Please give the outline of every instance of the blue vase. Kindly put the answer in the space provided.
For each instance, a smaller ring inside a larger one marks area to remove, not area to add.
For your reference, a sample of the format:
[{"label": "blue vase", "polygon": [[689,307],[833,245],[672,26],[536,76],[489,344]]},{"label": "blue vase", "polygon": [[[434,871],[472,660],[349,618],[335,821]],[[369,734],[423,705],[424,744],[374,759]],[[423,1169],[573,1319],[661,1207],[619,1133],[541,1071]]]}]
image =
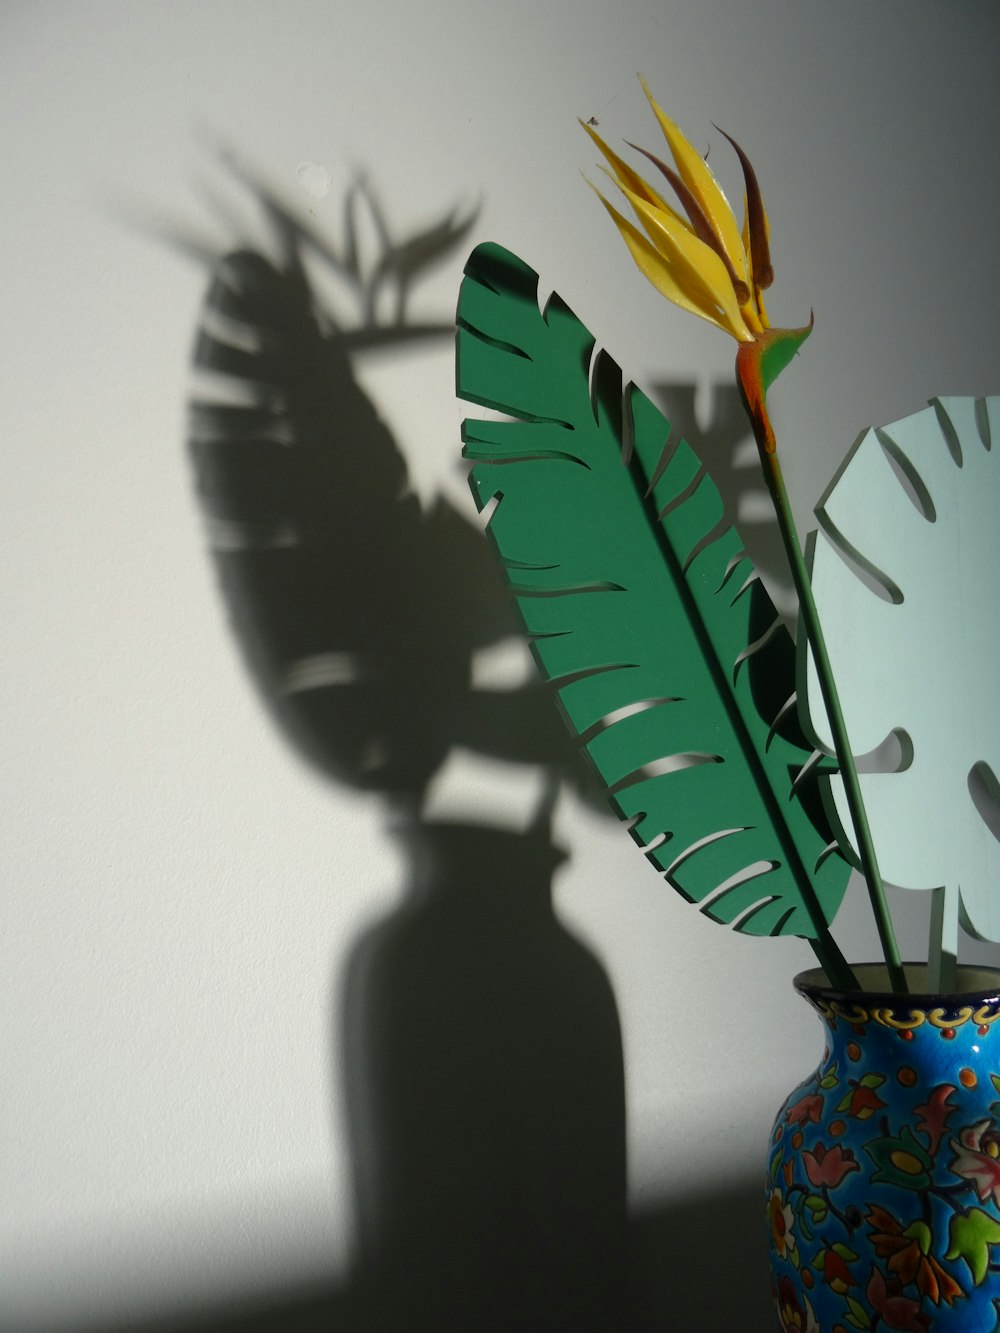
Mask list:
[{"label": "blue vase", "polygon": [[[819,1068],[792,1092],[779,1111],[770,1138],[765,1189],[769,1226],[772,1284],[780,1329],[797,1333],[906,1333],[993,1333],[1000,1328],[1000,1025],[1000,969],[959,967],[958,994],[891,994],[883,967],[868,965],[854,969],[863,991],[846,993],[829,986],[819,968],[799,975],[793,985],[821,1016],[827,1044]],[[926,967],[906,965],[911,992],[919,991]]]}]

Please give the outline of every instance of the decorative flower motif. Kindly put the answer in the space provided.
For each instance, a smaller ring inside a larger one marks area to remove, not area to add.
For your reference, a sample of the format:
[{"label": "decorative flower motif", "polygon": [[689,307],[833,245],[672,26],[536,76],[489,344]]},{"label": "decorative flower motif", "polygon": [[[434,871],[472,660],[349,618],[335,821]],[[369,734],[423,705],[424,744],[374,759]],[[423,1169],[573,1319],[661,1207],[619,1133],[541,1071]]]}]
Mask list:
[{"label": "decorative flower motif", "polygon": [[818,1123],[823,1109],[823,1098],[817,1094],[807,1094],[785,1109],[785,1118],[791,1123],[802,1125],[808,1122]]},{"label": "decorative flower motif", "polygon": [[808,1298],[804,1296],[800,1299],[793,1283],[788,1277],[782,1277],[779,1282],[776,1302],[778,1315],[781,1322],[782,1333],[822,1333]]},{"label": "decorative flower motif", "polygon": [[860,1086],[852,1091],[848,1112],[852,1117],[863,1120],[868,1119],[878,1110],[882,1109],[886,1104],[871,1088]]},{"label": "decorative flower motif", "polygon": [[986,1201],[991,1194],[995,1204],[1000,1207],[1000,1134],[991,1120],[983,1120],[962,1130],[958,1140],[951,1140],[951,1146],[957,1154],[948,1167],[952,1172],[974,1184],[981,1201]]},{"label": "decorative flower motif", "polygon": [[795,1238],[792,1231],[794,1216],[791,1206],[784,1203],[780,1191],[776,1189],[771,1194],[768,1205],[768,1214],[773,1248],[780,1258],[787,1258],[795,1246]]},{"label": "decorative flower motif", "polygon": [[881,1075],[871,1074],[852,1084],[851,1089],[837,1106],[838,1112],[845,1112],[855,1119],[866,1120],[870,1118],[879,1110],[885,1107],[886,1102],[873,1090],[885,1081]]},{"label": "decorative flower motif", "polygon": [[936,1306],[943,1300],[949,1306],[964,1295],[961,1287],[930,1252],[932,1234],[928,1225],[919,1219],[904,1229],[901,1222],[880,1206],[872,1205],[866,1219],[873,1229],[871,1237],[874,1248],[880,1258],[887,1259],[890,1272],[896,1274],[904,1287],[914,1282],[921,1297],[927,1296]]},{"label": "decorative flower motif", "polygon": [[840,1184],[849,1173],[860,1169],[853,1152],[836,1145],[829,1149],[821,1142],[816,1145],[815,1150],[803,1152],[802,1158],[809,1181],[815,1188],[824,1187],[834,1188]]},{"label": "decorative flower motif", "polygon": [[899,1135],[883,1137],[865,1145],[865,1149],[877,1166],[871,1178],[873,1184],[887,1183],[911,1190],[922,1191],[930,1186],[933,1161],[908,1125],[903,1127]]},{"label": "decorative flower motif", "polygon": [[866,1296],[872,1308],[884,1321],[888,1328],[905,1333],[928,1333],[931,1327],[930,1317],[920,1312],[920,1302],[902,1295],[898,1278],[894,1277],[887,1281],[883,1274],[873,1266],[866,1292]]},{"label": "decorative flower motif", "polygon": [[935,1155],[946,1128],[948,1118],[955,1108],[950,1102],[950,1097],[955,1091],[955,1084],[940,1084],[932,1090],[927,1102],[917,1107],[916,1112],[920,1118],[917,1123],[918,1130],[927,1134],[929,1139],[928,1150],[931,1156]]},{"label": "decorative flower motif", "polygon": [[813,1261],[813,1266],[822,1271],[824,1281],[832,1290],[841,1295],[846,1294],[851,1286],[857,1286],[857,1281],[848,1267],[848,1262],[858,1260],[858,1255],[842,1243],[823,1248]]}]

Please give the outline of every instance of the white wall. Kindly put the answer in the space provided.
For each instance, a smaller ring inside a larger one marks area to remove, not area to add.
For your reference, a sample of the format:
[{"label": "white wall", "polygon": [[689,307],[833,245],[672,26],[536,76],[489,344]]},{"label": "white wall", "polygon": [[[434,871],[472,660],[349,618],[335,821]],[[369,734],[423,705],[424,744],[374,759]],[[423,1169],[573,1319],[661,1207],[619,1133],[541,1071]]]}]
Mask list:
[{"label": "white wall", "polygon": [[[362,930],[398,904],[406,870],[380,798],[328,783],[296,760],[264,712],[245,672],[216,589],[183,443],[188,354],[207,275],[153,233],[183,227],[220,250],[237,239],[208,191],[246,212],[210,145],[221,138],[320,227],[337,235],[342,195],[357,166],[366,169],[402,232],[458,203],[483,205],[472,237],[499,240],[540,270],[638,381],[694,377],[703,388],[730,375],[732,344],[670,309],[637,277],[579,175],[594,157],[574,118],[595,115],[609,138],[653,139],[635,71],[729,171],[711,121],[737,134],[756,164],[771,215],[777,276],[770,309],[779,323],[816,316],[816,333],[773,397],[801,519],[862,427],[916,411],[932,393],[997,393],[998,213],[996,54],[1000,20],[989,3],[868,0],[537,4],[442,0],[341,3],[22,3],[0,9],[0,144],[5,204],[0,229],[3,603],[4,889],[0,936],[0,1327],[19,1330],[99,1324],[350,1270],[355,1236],[337,1007],[341,970]],[[637,1213],[755,1172],[773,1108],[818,1052],[814,1019],[789,999],[791,976],[812,959],[804,942],[736,939],[672,897],[619,830],[563,799],[557,829],[573,856],[556,881],[557,909],[602,961],[616,990],[628,1067],[630,1197]],[[461,471],[449,345],[368,361],[362,374],[406,454],[421,499],[440,491],[473,515]],[[523,822],[538,780],[455,754],[434,797],[435,813]],[[456,251],[414,298],[428,319],[452,315],[465,254]],[[855,959],[876,950],[863,904],[851,902],[838,935]],[[901,903],[904,952],[922,951],[922,903]],[[310,194],[295,173],[302,162],[322,163],[332,178],[327,195]]]}]

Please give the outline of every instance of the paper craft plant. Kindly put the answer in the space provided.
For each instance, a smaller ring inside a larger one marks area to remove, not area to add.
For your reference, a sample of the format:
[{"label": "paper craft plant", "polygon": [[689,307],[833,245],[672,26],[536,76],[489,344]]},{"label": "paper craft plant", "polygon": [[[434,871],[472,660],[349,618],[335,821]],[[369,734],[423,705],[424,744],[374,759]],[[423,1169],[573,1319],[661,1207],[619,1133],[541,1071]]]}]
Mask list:
[{"label": "paper craft plant", "polygon": [[[668,883],[713,918],[746,934],[808,937],[832,982],[850,988],[854,976],[829,931],[854,863],[864,873],[893,989],[906,987],[883,890],[876,841],[896,884],[940,889],[931,962],[940,979],[956,951],[958,899],[968,928],[1000,939],[1000,903],[987,887],[998,878],[996,758],[1000,741],[989,684],[999,645],[987,581],[999,564],[995,523],[1000,493],[991,445],[999,403],[944,400],[906,422],[864,436],[823,505],[813,588],[787,500],[765,395],[812,328],[772,328],[763,296],[773,277],[768,222],[756,176],[743,150],[729,138],[744,171],[746,215],[741,229],[712,171],[643,85],[671,153],[672,165],[641,149],[673,192],[675,208],[585,124],[639,226],[600,196],[640,270],[670,301],[722,328],[737,341],[736,378],[754,433],[799,602],[800,675],[808,678],[808,709],[797,707],[795,646],[763,589],[702,462],[556,294],[539,309],[537,274],[498,244],[481,244],[468,261],[458,304],[458,395],[507,417],[466,420],[462,434],[477,506],[493,507],[487,527],[543,674],[553,683],[564,716],[633,836]],[[858,774],[854,753],[874,748],[894,731],[902,758],[897,772]]]},{"label": "paper craft plant", "polygon": [[[1000,940],[1000,790],[995,767],[1000,756],[1000,720],[996,700],[996,675],[1000,646],[1000,622],[996,614],[996,573],[1000,566],[1000,399],[938,398],[919,414],[863,434],[816,510],[820,524],[812,564],[812,585],[826,625],[829,652],[853,743],[859,752],[873,751],[895,732],[899,757],[889,770],[859,774],[864,801],[885,877],[902,888],[934,890],[933,934],[940,942],[945,976],[958,951],[958,922],[980,939]],[[810,728],[824,747],[830,740],[812,662],[804,683]],[[841,782],[830,780],[839,839],[850,845],[853,832]]]}]

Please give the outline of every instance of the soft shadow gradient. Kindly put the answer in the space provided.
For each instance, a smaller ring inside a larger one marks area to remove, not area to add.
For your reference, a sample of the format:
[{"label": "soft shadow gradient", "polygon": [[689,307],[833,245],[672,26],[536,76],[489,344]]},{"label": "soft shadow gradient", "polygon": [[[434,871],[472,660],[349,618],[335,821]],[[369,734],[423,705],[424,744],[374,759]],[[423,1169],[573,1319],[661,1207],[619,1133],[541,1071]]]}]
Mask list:
[{"label": "soft shadow gradient", "polygon": [[[359,1233],[359,1263],[344,1279],[126,1326],[131,1333],[308,1333],[647,1333],[771,1328],[761,1185],[754,1181],[629,1220],[626,1213],[625,1103],[622,1043],[615,997],[601,964],[552,912],[552,876],[564,854],[553,844],[549,816],[562,783],[603,805],[543,686],[481,692],[471,687],[472,654],[521,630],[484,535],[442,498],[425,511],[409,489],[404,455],[355,377],[356,358],[371,347],[405,349],[429,338],[452,337],[453,323],[409,323],[408,295],[424,268],[462,242],[474,219],[451,212],[426,232],[399,241],[369,187],[359,181],[345,199],[343,244],[334,248],[244,170],[240,175],[272,226],[273,251],[243,245],[214,263],[195,347],[190,451],[224,603],[249,672],[267,709],[297,753],[330,779],[386,798],[389,835],[406,851],[408,891],[402,906],[367,930],[334,985],[334,1022],[344,1063],[333,1096],[346,1095]],[[456,744],[498,759],[539,764],[547,776],[545,796],[527,832],[427,821],[422,813],[428,784]],[[329,266],[356,296],[353,321],[321,301],[309,270],[316,263]],[[380,238],[381,255],[365,270],[357,234],[364,213]],[[732,442],[737,432],[723,394],[719,418],[698,444]]]},{"label": "soft shadow gradient", "polygon": [[[597,959],[563,928],[552,911],[551,875],[562,856],[552,845],[548,815],[561,782],[583,790],[589,780],[543,685],[481,692],[470,684],[473,653],[521,632],[483,533],[441,498],[425,511],[409,489],[404,455],[355,377],[355,359],[370,347],[394,347],[399,356],[417,339],[453,335],[453,324],[409,326],[405,296],[424,265],[461,242],[472,223],[450,214],[426,233],[398,243],[372,192],[359,183],[345,206],[345,242],[339,250],[318,242],[278,200],[244,176],[273,224],[277,256],[240,248],[216,264],[197,337],[190,448],[224,598],[249,670],[271,714],[299,753],[333,780],[384,795],[392,831],[411,863],[409,898],[356,945],[337,997],[362,1256],[343,1319],[360,1318],[379,1330],[614,1330],[623,1310],[626,1190],[624,1080],[620,1030],[612,988]],[[548,790],[534,826],[526,833],[427,822],[422,814],[427,785],[456,744],[502,760],[543,766]],[[357,290],[359,318],[349,326],[317,296],[308,262],[325,264]],[[359,208],[369,213],[384,251],[366,271],[356,233]],[[389,324],[379,322],[386,285],[397,289]]]}]

